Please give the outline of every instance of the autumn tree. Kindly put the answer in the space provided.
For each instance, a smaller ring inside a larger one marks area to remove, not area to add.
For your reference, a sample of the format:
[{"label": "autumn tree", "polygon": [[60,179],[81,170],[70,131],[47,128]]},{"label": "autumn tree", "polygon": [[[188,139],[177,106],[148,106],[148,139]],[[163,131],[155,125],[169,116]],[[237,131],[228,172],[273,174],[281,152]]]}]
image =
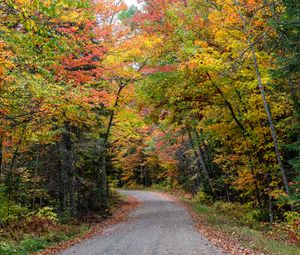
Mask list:
[{"label": "autumn tree", "polygon": [[[196,157],[199,186],[203,182],[205,190],[213,196],[231,201],[238,199],[243,203],[250,202],[269,214],[269,219],[273,221],[275,209],[282,206],[282,198],[289,195],[289,181],[291,177],[284,159],[283,144],[287,142],[289,119],[293,111],[293,103],[284,91],[274,88],[274,78],[269,72],[275,68],[276,55],[270,53],[274,48],[268,43],[277,37],[277,33],[270,23],[274,17],[273,4],[265,5],[263,1],[191,1],[187,2],[177,1],[146,1],[143,11],[137,11],[132,19],[137,33],[152,40],[149,49],[144,49],[144,53],[147,57],[146,67],[143,73],[146,77],[139,82],[138,93],[141,103],[148,110],[147,119],[169,130],[181,129],[186,143],[191,142],[184,150],[188,151],[192,149],[193,153],[189,154],[190,158]],[[161,72],[162,68],[168,71]]]}]

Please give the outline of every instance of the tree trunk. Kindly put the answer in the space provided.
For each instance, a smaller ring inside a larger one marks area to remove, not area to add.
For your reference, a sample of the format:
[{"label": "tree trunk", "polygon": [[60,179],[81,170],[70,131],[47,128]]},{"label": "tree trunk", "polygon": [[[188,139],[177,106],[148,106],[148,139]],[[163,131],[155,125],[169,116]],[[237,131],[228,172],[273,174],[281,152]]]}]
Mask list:
[{"label": "tree trunk", "polygon": [[143,186],[148,187],[149,185],[149,179],[147,169],[145,165],[143,165],[143,161],[140,165],[141,177],[141,184],[142,182]]},{"label": "tree trunk", "polygon": [[198,153],[198,159],[202,169],[205,175],[207,182],[209,188],[213,195],[213,190],[209,174],[209,171],[206,165],[204,158],[204,154],[201,147],[199,143],[199,136],[197,131],[195,127],[193,131],[194,132],[195,140],[194,138],[196,148]]},{"label": "tree trunk", "polygon": [[[291,97],[293,101],[294,105],[295,108],[298,113],[300,109],[300,104],[295,85],[292,79],[290,78],[292,77],[288,77],[288,82],[290,89]],[[297,120],[299,121],[300,116],[297,116]]]},{"label": "tree trunk", "polygon": [[229,202],[231,202],[229,191],[229,184],[225,184],[226,196],[227,202],[231,203]]},{"label": "tree trunk", "polygon": [[[115,109],[114,109],[109,116],[109,120],[108,125],[105,132],[103,142],[103,146],[102,153],[99,160],[99,174],[100,180],[97,180],[98,185],[96,185],[100,190],[101,197],[100,199],[100,203],[104,213],[107,214],[109,208],[108,197],[108,191],[107,170],[107,152],[109,141],[110,132],[112,127],[115,114]],[[113,106],[114,108],[117,107],[119,102],[121,92],[125,87],[128,82],[121,82],[118,89],[116,93],[116,97],[115,102]]]},{"label": "tree trunk", "polygon": [[144,177],[144,184],[147,188],[149,185],[149,180],[146,165],[143,169]]},{"label": "tree trunk", "polygon": [[140,164],[140,172],[141,170],[140,175],[140,183],[143,184],[144,180],[144,173],[143,166],[144,165]]},{"label": "tree trunk", "polygon": [[[274,147],[275,152],[278,164],[281,171],[282,178],[287,195],[290,195],[289,185],[288,184],[286,172],[284,168],[283,163],[281,158],[281,154],[279,148],[278,141],[276,133],[275,128],[270,110],[269,105],[266,99],[265,91],[264,87],[262,83],[261,77],[254,47],[253,43],[250,48],[252,52],[252,57],[255,70],[259,87],[261,94],[263,103],[269,124],[270,129],[272,138],[273,139]],[[246,20],[243,14],[237,9],[237,11],[244,23],[244,29],[245,35],[248,31],[248,29]],[[236,6],[239,6],[239,4],[236,0],[232,0]],[[249,43],[251,43],[250,38],[249,39]]]},{"label": "tree trunk", "polygon": [[2,169],[3,155],[3,140],[1,136],[0,137],[0,183],[2,179]]},{"label": "tree trunk", "polygon": [[40,145],[38,143],[37,147],[36,156],[35,165],[33,173],[33,185],[31,197],[32,203],[32,205],[31,205],[34,210],[35,207],[35,200],[36,184],[37,184],[36,181],[37,172],[38,168],[39,160],[40,149]]},{"label": "tree trunk", "polygon": [[[102,152],[99,162],[100,175],[99,186],[98,186],[100,190],[100,203],[101,209],[105,216],[108,212],[109,206],[108,188],[107,173],[107,152],[109,140],[110,131],[113,124],[113,121],[115,113],[113,109],[109,117],[109,122],[107,127],[106,132],[104,135],[103,145]],[[115,107],[118,105],[119,95],[121,91],[120,88],[117,93],[116,100],[114,106]]]},{"label": "tree trunk", "polygon": [[62,192],[62,209],[65,210],[68,204],[68,199],[69,201],[69,205],[71,216],[76,216],[77,212],[76,213],[75,193],[74,176],[73,159],[72,142],[70,132],[70,127],[69,123],[66,123],[65,126],[66,131],[63,132],[61,137],[60,150],[62,162],[61,163],[61,180],[62,188],[61,186]]},{"label": "tree trunk", "polygon": [[231,115],[235,122],[241,130],[243,135],[246,136],[248,133],[245,127],[244,126],[238,119],[231,104],[227,99],[221,89],[215,84],[210,75],[207,71],[206,74],[208,78],[212,84],[216,89],[217,91],[221,96],[225,104],[229,110]]},{"label": "tree trunk", "polygon": [[262,83],[261,77],[255,52],[253,45],[252,47],[252,56],[255,70],[258,82],[259,87],[261,94],[263,103],[268,120],[272,138],[273,139],[274,147],[275,152],[278,164],[281,171],[282,178],[287,195],[290,195],[290,193],[286,172],[281,158],[281,154],[279,148],[278,141],[276,133],[275,128],[270,110],[269,105],[266,99],[265,91],[264,87]]},{"label": "tree trunk", "polygon": [[203,129],[201,129],[200,132],[200,142],[201,142],[203,146],[204,158],[207,165],[207,167],[210,173],[212,173],[211,163],[209,155],[209,152],[207,146],[205,142],[204,137]]},{"label": "tree trunk", "polygon": [[197,152],[194,147],[193,141],[190,131],[188,131],[188,134],[191,147],[192,147],[195,159],[196,160],[198,173],[196,173],[196,180],[197,188],[200,188],[198,187],[203,186],[202,180],[201,176],[202,178],[202,172],[201,165],[198,159],[199,158]]},{"label": "tree trunk", "polygon": [[21,144],[21,140],[23,139],[20,139],[14,152],[13,155],[9,169],[8,176],[8,181],[7,179],[8,184],[6,184],[8,187],[8,201],[9,205],[7,209],[7,215],[11,214],[10,213],[10,208],[12,199],[13,191],[14,174],[14,170],[16,166],[17,157],[19,149],[19,145]]},{"label": "tree trunk", "polygon": [[74,171],[73,166],[69,175],[70,180],[69,189],[69,193],[70,209],[71,214],[74,218],[77,214],[76,202],[75,195],[76,197],[75,188]]},{"label": "tree trunk", "polygon": [[257,177],[256,177],[252,163],[250,156],[249,158],[251,171],[254,181],[255,189],[255,193],[259,207],[262,208],[261,198],[260,195],[257,181]]},{"label": "tree trunk", "polygon": [[[273,223],[274,219],[273,201],[273,200],[270,194],[271,192],[272,191],[270,186],[269,185],[267,189],[268,191],[268,206],[269,222],[272,223]],[[266,175],[268,183],[271,183],[272,181],[270,173],[268,172]]]},{"label": "tree trunk", "polygon": [[106,156],[107,158],[107,151],[106,146],[107,148],[106,140],[103,148],[101,158],[99,168],[100,166],[100,184],[99,188],[100,190],[100,202],[101,210],[104,214],[105,216],[108,212],[109,207],[108,198],[108,191],[107,172],[107,165],[106,167],[107,162],[105,161],[107,161]]}]

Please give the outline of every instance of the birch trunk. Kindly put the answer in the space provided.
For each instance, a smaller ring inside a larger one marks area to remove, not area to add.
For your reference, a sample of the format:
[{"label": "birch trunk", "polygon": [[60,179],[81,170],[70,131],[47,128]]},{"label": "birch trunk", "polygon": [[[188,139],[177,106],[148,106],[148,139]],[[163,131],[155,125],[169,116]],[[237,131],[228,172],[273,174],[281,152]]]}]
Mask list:
[{"label": "birch trunk", "polygon": [[290,193],[286,172],[281,158],[281,154],[279,148],[277,135],[276,133],[274,124],[270,110],[269,105],[266,99],[265,91],[264,87],[262,83],[261,76],[256,56],[254,47],[252,45],[252,56],[255,70],[259,87],[261,94],[263,103],[269,124],[270,129],[272,138],[273,140],[274,148],[278,164],[281,171],[282,178],[287,195],[290,195]]}]

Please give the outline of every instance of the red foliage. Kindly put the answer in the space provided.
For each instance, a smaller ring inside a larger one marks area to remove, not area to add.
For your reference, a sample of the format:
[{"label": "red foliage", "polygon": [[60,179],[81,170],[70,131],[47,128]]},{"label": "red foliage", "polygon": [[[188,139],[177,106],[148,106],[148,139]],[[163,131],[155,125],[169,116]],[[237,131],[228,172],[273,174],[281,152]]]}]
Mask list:
[{"label": "red foliage", "polygon": [[112,102],[113,97],[110,94],[103,90],[99,91],[95,89],[91,89],[91,95],[88,97],[84,98],[84,102],[94,105],[104,104],[102,105],[107,106]]},{"label": "red foliage", "polygon": [[149,33],[157,32],[159,31],[163,31],[167,28],[171,29],[171,26],[165,18],[167,7],[169,4],[180,3],[184,4],[182,0],[150,0],[146,2],[144,7],[144,11],[137,12],[135,16],[133,17],[132,21],[142,27],[144,31],[146,31]]},{"label": "red foliage", "polygon": [[165,65],[167,66],[162,66],[152,67],[146,66],[141,69],[140,72],[145,75],[148,75],[160,72],[164,73],[167,72],[171,72],[176,70],[176,66],[172,65]]}]

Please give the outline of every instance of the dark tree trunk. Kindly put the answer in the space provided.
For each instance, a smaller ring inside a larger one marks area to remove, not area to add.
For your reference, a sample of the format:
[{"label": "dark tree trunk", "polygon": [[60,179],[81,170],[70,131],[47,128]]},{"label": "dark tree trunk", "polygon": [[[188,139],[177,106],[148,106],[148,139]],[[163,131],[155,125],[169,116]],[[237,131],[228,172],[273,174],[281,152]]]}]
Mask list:
[{"label": "dark tree trunk", "polygon": [[10,207],[12,199],[13,192],[14,174],[14,169],[16,168],[16,164],[18,152],[19,150],[19,146],[21,143],[22,139],[20,139],[14,152],[13,155],[9,169],[9,170],[7,178],[7,184],[6,184],[8,188],[8,199],[9,205],[7,211],[7,215],[11,214],[10,213]]},{"label": "dark tree trunk", "polygon": [[[288,77],[288,82],[290,89],[291,97],[293,101],[294,105],[295,108],[298,113],[300,110],[300,106],[299,99],[297,95],[296,87],[292,79],[290,78],[292,77]],[[299,121],[300,116],[297,116],[297,120]]]},{"label": "dark tree trunk", "polygon": [[100,178],[99,182],[100,186],[99,185],[100,199],[100,208],[104,215],[106,215],[108,212],[109,203],[108,202],[108,191],[107,172],[107,147],[107,141],[105,141],[104,147],[102,151],[102,156],[101,154],[99,169],[100,167]]},{"label": "dark tree trunk", "polygon": [[149,182],[147,169],[148,168],[144,167],[144,171],[145,185],[147,188],[149,186]]},{"label": "dark tree trunk", "polygon": [[150,183],[149,180],[148,172],[146,167],[143,163],[143,161],[140,165],[141,177],[141,184],[142,182],[143,186],[148,187]]},{"label": "dark tree trunk", "polygon": [[199,143],[199,136],[197,131],[195,127],[193,131],[195,137],[194,142],[197,150],[199,163],[200,163],[201,167],[203,170],[205,177],[206,180],[209,188],[212,194],[214,193],[209,174],[209,171],[205,162],[204,158],[204,154],[202,149]]},{"label": "dark tree trunk", "polygon": [[[105,215],[106,214],[108,213],[109,205],[108,189],[107,172],[107,151],[108,149],[110,132],[112,127],[115,114],[115,110],[112,110],[109,116],[109,120],[104,137],[102,145],[103,147],[101,151],[101,155],[99,161],[99,174],[100,180],[97,180],[97,185],[95,185],[99,188],[100,196],[100,201],[101,209]],[[125,86],[125,85],[127,85],[122,83],[119,87],[116,96],[114,107],[117,107],[118,105],[119,100],[121,92]]]},{"label": "dark tree trunk", "polygon": [[72,143],[70,131],[71,131],[69,123],[65,123],[65,128],[66,130],[62,133],[60,145],[61,163],[61,182],[62,198],[61,196],[62,202],[62,210],[64,211],[68,204],[68,200],[69,202],[70,212],[72,216],[76,216],[77,213],[75,199],[75,190],[74,177],[73,156]]},{"label": "dark tree trunk", "polygon": [[3,140],[1,136],[0,139],[0,183],[2,179],[2,171],[3,165],[2,167],[3,157]]},{"label": "dark tree trunk", "polygon": [[229,184],[225,184],[226,196],[227,202],[231,202],[229,190]]},{"label": "dark tree trunk", "polygon": [[257,181],[257,177],[256,177],[252,164],[250,159],[250,165],[251,171],[254,181],[255,189],[255,193],[259,207],[262,208],[262,204],[259,190]]},{"label": "dark tree trunk", "polygon": [[36,156],[35,165],[33,173],[33,190],[31,196],[32,205],[31,203],[32,208],[35,208],[35,200],[36,184],[37,186],[36,179],[37,173],[39,162],[40,149],[40,145],[38,143],[37,147]]},{"label": "dark tree trunk", "polygon": [[[268,206],[269,222],[272,223],[273,223],[274,219],[273,201],[271,194],[270,196],[271,191],[272,191],[270,186],[269,185],[267,189],[268,191]],[[266,175],[268,183],[271,183],[272,181],[270,173],[267,173]]]},{"label": "dark tree trunk", "polygon": [[207,165],[207,167],[210,173],[212,172],[211,161],[210,162],[209,152],[207,146],[205,142],[204,137],[203,129],[201,129],[200,132],[200,141],[203,146],[204,158]]},{"label": "dark tree trunk", "polygon": [[201,165],[198,158],[199,158],[199,157],[196,150],[195,151],[195,147],[193,141],[192,136],[189,130],[188,133],[190,145],[193,151],[196,162],[197,167],[196,180],[197,188],[200,188],[198,187],[203,186],[202,179],[203,173],[202,175],[202,170]]},{"label": "dark tree trunk", "polygon": [[225,104],[229,110],[231,114],[232,117],[241,130],[242,130],[243,134],[246,134],[247,132],[247,131],[243,125],[238,119],[231,104],[227,99],[222,91],[213,81],[209,73],[207,72],[206,74],[208,78],[212,84],[216,89],[217,91],[221,96]]}]

